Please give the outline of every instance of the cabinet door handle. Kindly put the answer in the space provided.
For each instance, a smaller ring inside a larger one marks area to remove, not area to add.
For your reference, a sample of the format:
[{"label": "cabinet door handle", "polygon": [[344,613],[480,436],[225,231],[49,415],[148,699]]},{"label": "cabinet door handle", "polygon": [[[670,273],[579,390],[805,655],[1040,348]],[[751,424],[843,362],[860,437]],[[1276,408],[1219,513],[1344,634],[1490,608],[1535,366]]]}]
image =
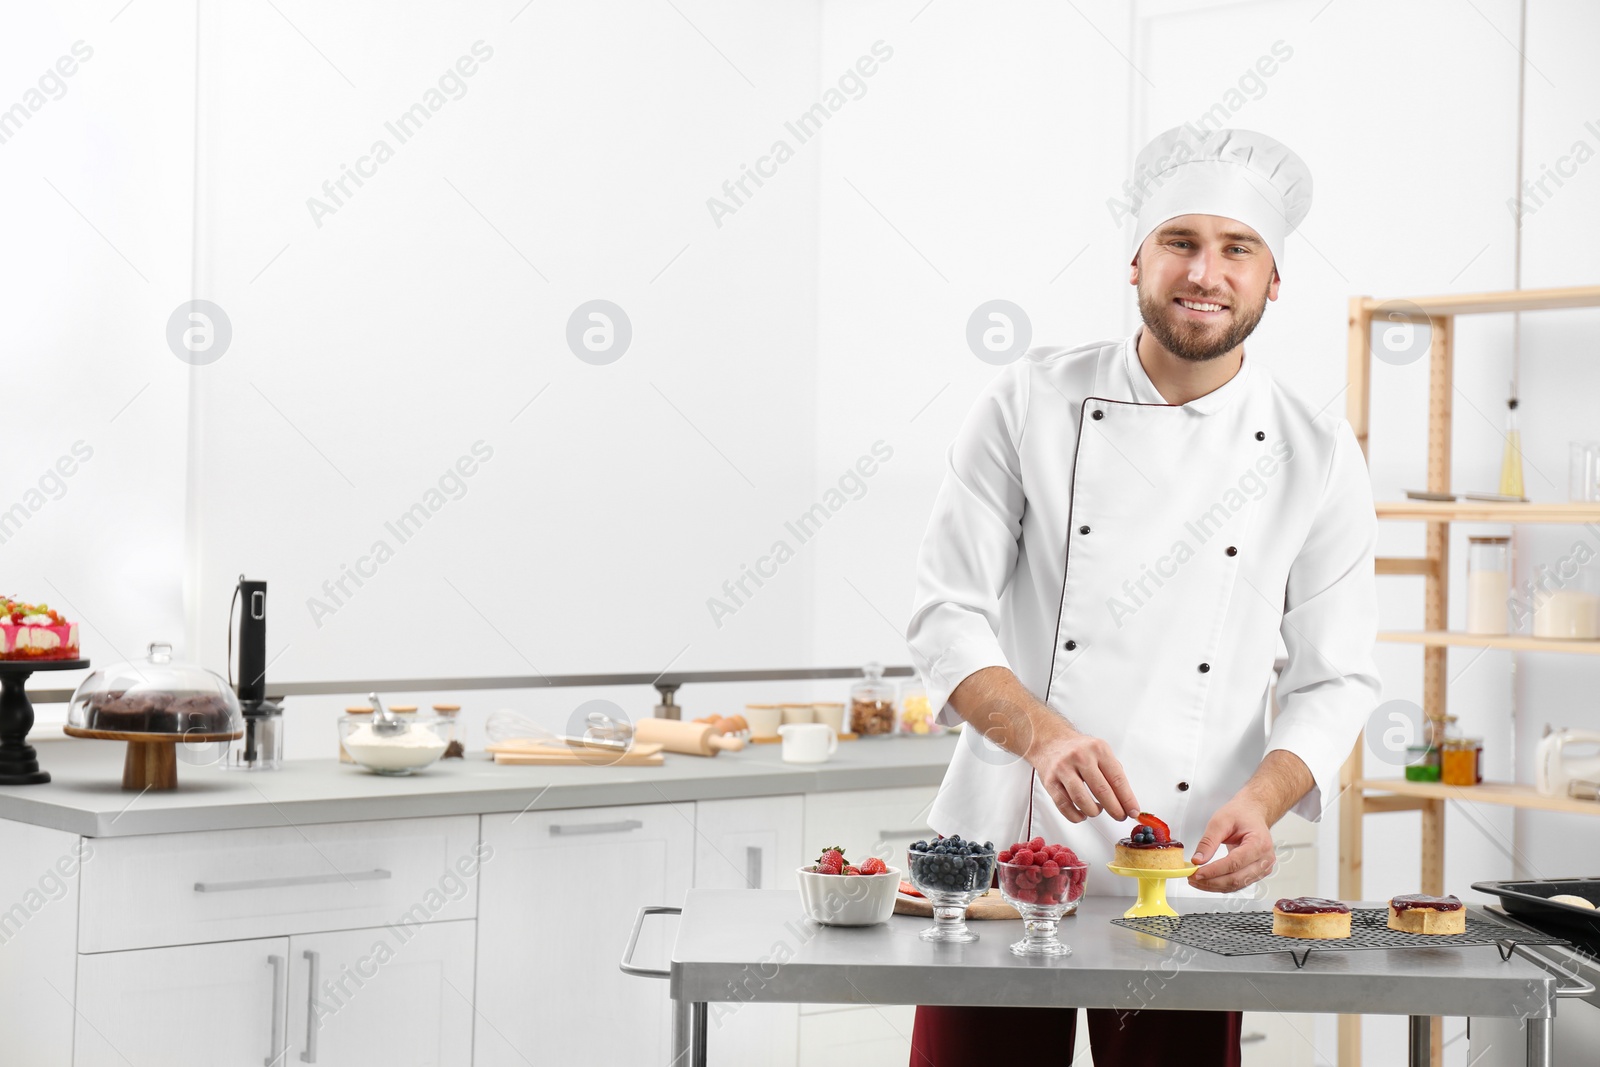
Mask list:
[{"label": "cabinet door handle", "polygon": [[746,879],[748,888],[757,889],[761,888],[763,860],[763,849],[758,846],[746,846]]},{"label": "cabinet door handle", "polygon": [[300,1055],[301,1061],[312,1064],[317,1062],[317,1054],[318,1020],[316,1016],[316,999],[320,968],[320,953],[313,950],[306,950],[302,955],[309,963],[307,1007],[307,1025],[306,1048]]},{"label": "cabinet door handle", "polygon": [[589,834],[619,833],[643,828],[644,824],[641,820],[627,819],[608,823],[568,824],[552,824],[549,829],[551,836],[567,836]]},{"label": "cabinet door handle", "polygon": [[206,893],[325,884],[342,881],[368,881],[385,880],[392,877],[392,873],[384,869],[375,869],[370,871],[354,872],[346,874],[338,872],[323,874],[225,882],[194,882],[194,892]]},{"label": "cabinet door handle", "polygon": [[1255,1031],[1241,1035],[1240,1040],[1241,1045],[1258,1042],[1265,1040],[1268,1035],[1264,1032]]},{"label": "cabinet door handle", "polygon": [[910,828],[895,830],[879,830],[879,836],[880,840],[909,837],[915,839],[922,838],[930,832],[927,828]]},{"label": "cabinet door handle", "polygon": [[284,957],[274,954],[268,956],[268,961],[273,970],[273,985],[269,1047],[269,1055],[264,1061],[265,1067],[280,1067],[280,1062],[285,1053],[284,1044],[284,1032],[286,1028],[286,991],[284,987]]}]

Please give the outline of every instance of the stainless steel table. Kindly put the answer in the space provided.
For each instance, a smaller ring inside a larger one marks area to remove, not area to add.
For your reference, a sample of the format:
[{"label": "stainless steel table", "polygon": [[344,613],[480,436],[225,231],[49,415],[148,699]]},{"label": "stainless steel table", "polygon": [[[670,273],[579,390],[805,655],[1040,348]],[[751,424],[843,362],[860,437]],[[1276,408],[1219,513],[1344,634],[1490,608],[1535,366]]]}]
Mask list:
[{"label": "stainless steel table", "polygon": [[[1504,961],[1493,946],[1344,952],[1318,949],[1299,970],[1287,954],[1224,957],[1111,925],[1129,903],[1121,898],[1085,898],[1077,917],[1062,921],[1060,937],[1073,948],[1072,956],[1050,960],[1020,959],[1007,950],[1021,935],[1021,921],[972,923],[981,940],[965,945],[929,944],[916,936],[931,920],[898,916],[881,926],[848,929],[819,926],[805,918],[797,892],[770,890],[691,890],[685,900],[668,970],[645,968],[630,959],[641,926],[651,915],[678,912],[677,908],[646,908],[638,915],[621,964],[629,974],[669,979],[673,1006],[672,1067],[704,1067],[708,1005],[763,1002],[1031,1006],[1070,1006],[1134,1011],[1171,1009],[1410,1015],[1410,1064],[1429,1063],[1429,1016],[1518,1017],[1527,1021],[1529,1067],[1550,1067],[1555,999],[1585,990],[1562,986],[1562,976],[1516,954]],[[1216,907],[1211,901],[1174,900],[1179,911]]]}]

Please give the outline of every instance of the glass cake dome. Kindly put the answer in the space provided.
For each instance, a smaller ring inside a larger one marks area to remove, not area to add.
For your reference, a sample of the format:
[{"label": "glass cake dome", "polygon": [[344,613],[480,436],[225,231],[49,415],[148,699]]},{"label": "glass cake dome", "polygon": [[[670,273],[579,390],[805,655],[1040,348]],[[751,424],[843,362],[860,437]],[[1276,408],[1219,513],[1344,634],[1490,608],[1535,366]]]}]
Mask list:
[{"label": "glass cake dome", "polygon": [[148,657],[93,670],[77,688],[72,697],[66,726],[95,734],[145,734],[170,735],[176,739],[217,740],[242,732],[242,714],[236,695],[221,676],[202,667],[173,660],[169,643],[151,643]]}]

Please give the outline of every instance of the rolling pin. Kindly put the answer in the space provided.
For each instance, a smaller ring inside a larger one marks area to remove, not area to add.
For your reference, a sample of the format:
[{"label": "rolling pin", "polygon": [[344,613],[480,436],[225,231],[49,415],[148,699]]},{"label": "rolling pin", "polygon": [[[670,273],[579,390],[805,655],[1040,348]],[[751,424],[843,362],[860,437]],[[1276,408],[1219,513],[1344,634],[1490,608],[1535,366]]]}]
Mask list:
[{"label": "rolling pin", "polygon": [[634,740],[643,743],[660,743],[666,751],[703,756],[713,756],[722,750],[739,751],[746,746],[743,738],[720,734],[714,724],[677,721],[651,717],[638,719],[634,724]]}]

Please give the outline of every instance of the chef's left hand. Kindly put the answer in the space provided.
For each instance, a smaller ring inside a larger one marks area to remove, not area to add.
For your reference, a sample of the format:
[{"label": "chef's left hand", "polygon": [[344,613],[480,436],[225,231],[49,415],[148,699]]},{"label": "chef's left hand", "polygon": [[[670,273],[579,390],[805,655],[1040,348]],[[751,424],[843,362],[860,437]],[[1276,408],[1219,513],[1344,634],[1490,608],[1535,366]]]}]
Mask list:
[{"label": "chef's left hand", "polygon": [[[1192,856],[1192,862],[1201,866],[1187,879],[1190,885],[1201,890],[1213,892],[1230,892],[1244,888],[1270,875],[1275,867],[1276,855],[1266,815],[1260,805],[1249,799],[1236,797],[1213,814]],[[1222,844],[1228,847],[1228,853],[1220,859],[1212,859]]]}]

